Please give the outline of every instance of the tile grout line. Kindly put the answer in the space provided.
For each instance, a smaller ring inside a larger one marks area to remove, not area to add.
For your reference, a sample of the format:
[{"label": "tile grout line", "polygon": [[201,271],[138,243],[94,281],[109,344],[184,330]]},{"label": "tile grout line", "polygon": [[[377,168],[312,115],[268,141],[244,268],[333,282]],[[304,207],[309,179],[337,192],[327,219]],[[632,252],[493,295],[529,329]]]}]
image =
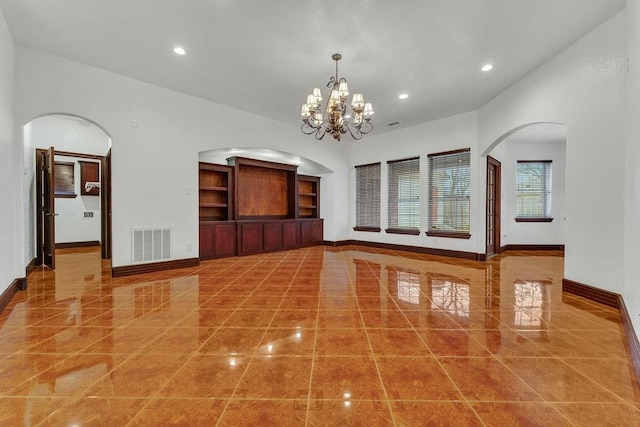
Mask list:
[{"label": "tile grout line", "polygon": [[[234,313],[232,312],[216,327],[214,332],[195,350],[191,353],[177,370],[165,381],[163,385],[159,387],[129,421],[126,425],[126,427],[130,426],[134,421],[151,403],[159,398],[158,393],[175,378],[184,367],[188,363],[194,358],[196,354],[206,343],[219,329],[222,324]],[[221,289],[215,294],[208,298],[207,301],[215,296],[232,284],[230,284]],[[230,265],[227,269],[234,265],[238,264],[241,260],[239,260]],[[157,341],[160,337],[159,337],[152,341],[153,342]],[[199,310],[199,305],[198,308],[191,311],[195,311]],[[177,324],[178,322],[173,323]]]},{"label": "tile grout line", "polygon": [[[223,418],[233,397],[236,393],[251,365],[253,357],[255,353],[254,353],[248,357],[249,359],[247,366],[239,379],[233,391],[227,401],[225,407],[224,407],[216,424],[217,427]],[[287,286],[287,289],[284,293],[277,308],[275,309],[274,314],[264,331],[263,335],[258,342],[258,346],[262,342],[275,316],[293,282],[302,264],[302,261],[300,261],[296,270],[296,272]],[[287,256],[283,257],[273,268],[269,274],[273,273],[291,254],[292,252],[288,250]],[[243,302],[256,291],[255,290],[248,295]],[[302,259],[306,258],[307,251]],[[268,277],[268,273],[263,281]]]},{"label": "tile grout line", "polygon": [[[351,290],[355,298],[356,306],[367,340],[374,364],[384,395],[389,412],[394,426],[398,426],[395,419],[395,415],[384,383],[373,347],[369,335],[359,303],[355,284],[345,260],[345,267],[348,274]],[[373,272],[368,262],[367,264],[369,269]],[[378,282],[381,286],[380,277],[378,277]],[[378,254],[376,255],[380,256],[382,255]]]}]

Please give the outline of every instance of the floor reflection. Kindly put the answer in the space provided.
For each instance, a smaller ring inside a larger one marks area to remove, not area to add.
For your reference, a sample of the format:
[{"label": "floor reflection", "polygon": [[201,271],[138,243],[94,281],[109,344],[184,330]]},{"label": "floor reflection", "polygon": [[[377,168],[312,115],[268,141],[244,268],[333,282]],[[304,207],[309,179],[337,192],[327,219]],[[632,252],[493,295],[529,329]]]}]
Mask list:
[{"label": "floor reflection", "polygon": [[96,249],[60,251],[57,271],[38,270],[29,275],[28,291],[18,293],[0,317],[0,425],[199,425],[245,425],[277,420],[277,424],[321,425],[325,419],[372,425],[414,425],[428,413],[429,419],[469,425],[491,425],[498,411],[512,414],[511,419],[543,411],[547,425],[579,424],[604,410],[628,424],[640,424],[638,384],[626,349],[621,319],[616,310],[562,292],[563,261],[561,252],[511,252],[480,262],[352,246],[321,247],[204,262],[197,267],[113,279]]}]

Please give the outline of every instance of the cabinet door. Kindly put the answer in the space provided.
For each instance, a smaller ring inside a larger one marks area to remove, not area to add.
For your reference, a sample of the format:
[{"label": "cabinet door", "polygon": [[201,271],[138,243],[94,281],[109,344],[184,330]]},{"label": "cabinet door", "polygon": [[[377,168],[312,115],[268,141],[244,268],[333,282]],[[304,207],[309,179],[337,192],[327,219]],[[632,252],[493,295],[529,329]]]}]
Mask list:
[{"label": "cabinet door", "polygon": [[296,248],[300,247],[300,222],[296,221],[297,222],[286,222],[282,224],[282,245],[284,249],[289,249]]},{"label": "cabinet door", "polygon": [[239,224],[238,231],[239,234],[238,239],[239,249],[238,251],[240,255],[258,253],[263,251],[263,223],[251,223],[249,224]]},{"label": "cabinet door", "polygon": [[226,256],[234,256],[236,253],[236,226],[235,222],[230,224],[217,224],[214,229],[214,247],[215,255],[219,257]]},{"label": "cabinet door", "polygon": [[213,231],[213,227],[210,225],[200,225],[199,230],[199,255],[200,259],[209,259],[214,256]]},{"label": "cabinet door", "polygon": [[323,224],[321,219],[316,221],[301,221],[300,235],[301,245],[306,246],[319,245],[323,243]]},{"label": "cabinet door", "polygon": [[275,222],[273,223],[264,223],[264,245],[263,247],[265,251],[274,251],[281,250],[283,245],[283,222]]}]

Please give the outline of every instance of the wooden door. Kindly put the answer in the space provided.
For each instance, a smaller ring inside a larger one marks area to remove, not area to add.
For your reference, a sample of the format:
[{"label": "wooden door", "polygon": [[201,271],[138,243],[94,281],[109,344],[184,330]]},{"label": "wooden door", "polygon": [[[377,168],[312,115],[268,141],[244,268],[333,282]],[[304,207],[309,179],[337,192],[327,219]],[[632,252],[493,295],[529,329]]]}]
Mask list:
[{"label": "wooden door", "polygon": [[52,146],[44,152],[41,165],[42,191],[40,195],[42,202],[41,216],[42,220],[42,249],[43,263],[51,269],[55,268],[55,196],[55,187],[54,189],[55,175],[54,148]]},{"label": "wooden door", "polygon": [[500,201],[501,192],[500,189],[500,173],[501,163],[494,158],[487,156],[487,163],[486,196],[487,197],[486,206],[486,256],[488,257],[500,252],[500,212],[501,208]]},{"label": "wooden door", "polygon": [[101,196],[101,259],[111,259],[112,255],[112,234],[111,230],[112,226],[111,217],[112,219],[111,184],[111,150],[109,150],[106,156],[101,161],[101,188],[100,192]]}]

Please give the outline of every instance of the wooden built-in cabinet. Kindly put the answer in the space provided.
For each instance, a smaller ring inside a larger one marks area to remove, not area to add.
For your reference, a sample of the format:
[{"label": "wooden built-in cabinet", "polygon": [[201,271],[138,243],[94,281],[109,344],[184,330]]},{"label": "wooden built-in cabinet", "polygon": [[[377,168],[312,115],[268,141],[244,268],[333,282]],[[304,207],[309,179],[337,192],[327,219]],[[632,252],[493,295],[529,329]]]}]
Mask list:
[{"label": "wooden built-in cabinet", "polygon": [[224,221],[233,219],[233,192],[231,191],[233,187],[233,168],[225,165],[218,165],[201,162],[199,164],[199,215],[200,221]]},{"label": "wooden built-in cabinet", "polygon": [[297,175],[297,166],[237,157],[228,158],[228,166],[200,162],[199,172],[200,258],[205,259],[269,252],[323,244],[323,220],[319,218],[320,177]]}]

